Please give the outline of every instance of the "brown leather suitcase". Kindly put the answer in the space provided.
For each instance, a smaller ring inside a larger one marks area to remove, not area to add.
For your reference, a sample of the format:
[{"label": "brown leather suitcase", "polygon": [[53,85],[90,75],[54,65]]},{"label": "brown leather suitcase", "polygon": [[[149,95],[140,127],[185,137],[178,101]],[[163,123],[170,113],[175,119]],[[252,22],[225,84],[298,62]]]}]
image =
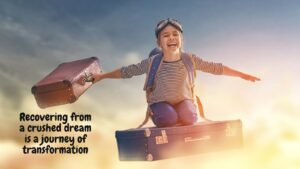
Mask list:
[{"label": "brown leather suitcase", "polygon": [[69,62],[62,63],[58,67],[45,77],[33,86],[31,90],[36,100],[39,107],[44,108],[65,104],[72,103],[76,101],[79,97],[81,95],[92,85],[92,80],[90,79],[85,82],[80,82],[82,76],[87,76],[91,77],[91,75],[101,73],[101,70],[98,58],[93,57],[83,59]]}]

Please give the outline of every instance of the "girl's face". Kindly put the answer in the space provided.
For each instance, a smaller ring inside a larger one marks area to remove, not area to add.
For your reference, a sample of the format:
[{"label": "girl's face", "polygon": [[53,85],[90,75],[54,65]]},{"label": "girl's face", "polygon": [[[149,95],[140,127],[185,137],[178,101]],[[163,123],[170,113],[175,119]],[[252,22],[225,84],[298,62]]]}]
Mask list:
[{"label": "girl's face", "polygon": [[182,47],[182,36],[181,32],[177,30],[177,29],[170,25],[168,25],[160,32],[158,42],[157,42],[160,48],[161,47],[163,52],[172,53],[179,53]]}]

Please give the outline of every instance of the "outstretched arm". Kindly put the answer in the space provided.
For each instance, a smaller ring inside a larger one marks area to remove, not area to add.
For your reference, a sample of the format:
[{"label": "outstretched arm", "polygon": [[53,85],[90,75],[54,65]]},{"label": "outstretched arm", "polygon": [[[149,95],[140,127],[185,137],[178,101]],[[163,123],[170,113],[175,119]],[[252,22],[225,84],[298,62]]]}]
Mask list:
[{"label": "outstretched arm", "polygon": [[103,79],[109,78],[114,79],[120,79],[121,77],[121,69],[116,69],[116,70],[106,73],[97,74],[93,76],[94,80],[93,83],[95,83]]},{"label": "outstretched arm", "polygon": [[226,66],[223,66],[223,73],[221,74],[225,75],[239,77],[245,80],[248,80],[253,82],[261,80],[259,78],[245,73],[239,71]]}]

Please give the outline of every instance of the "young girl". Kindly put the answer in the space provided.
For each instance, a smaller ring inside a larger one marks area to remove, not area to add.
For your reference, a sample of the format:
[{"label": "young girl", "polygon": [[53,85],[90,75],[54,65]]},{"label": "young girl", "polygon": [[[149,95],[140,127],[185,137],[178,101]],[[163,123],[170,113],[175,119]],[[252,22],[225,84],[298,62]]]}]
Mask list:
[{"label": "young girl", "polygon": [[[176,20],[168,18],[159,22],[155,29],[155,33],[157,40],[157,46],[161,49],[161,53],[143,60],[139,63],[131,65],[106,73],[93,75],[94,83],[107,78],[131,78],[132,76],[136,76],[146,74],[147,76],[145,87],[148,106],[147,114],[151,116],[153,123],[158,127],[166,127],[173,126],[179,123],[183,125],[189,125],[194,124],[197,120],[197,110],[194,101],[193,87],[187,66],[184,62],[184,58],[185,54],[182,48],[183,44],[183,30],[181,24]],[[208,62],[203,60],[199,57],[194,55],[188,54],[189,58],[193,64],[195,70],[199,70],[205,72],[217,75],[226,75],[240,77],[240,78],[254,82],[260,80],[259,78],[233,69],[218,63]],[[153,62],[155,57],[159,57],[160,54],[162,59],[159,62],[158,67],[154,73],[150,70],[154,63]],[[150,77],[155,77],[153,84],[149,87],[147,83]],[[145,120],[143,124],[147,121]]]}]

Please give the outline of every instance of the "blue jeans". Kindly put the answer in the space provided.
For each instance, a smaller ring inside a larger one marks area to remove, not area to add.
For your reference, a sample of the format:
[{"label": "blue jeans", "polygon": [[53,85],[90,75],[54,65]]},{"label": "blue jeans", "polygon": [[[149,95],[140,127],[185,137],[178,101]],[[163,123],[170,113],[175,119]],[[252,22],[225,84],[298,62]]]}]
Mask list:
[{"label": "blue jeans", "polygon": [[158,127],[169,127],[174,126],[179,123],[179,124],[186,125],[190,125],[194,124],[197,120],[197,114],[196,107],[192,100],[184,100],[175,105],[171,105],[170,103],[166,102],[160,102],[150,105],[150,109],[151,109],[153,113],[151,117],[154,124]]}]

